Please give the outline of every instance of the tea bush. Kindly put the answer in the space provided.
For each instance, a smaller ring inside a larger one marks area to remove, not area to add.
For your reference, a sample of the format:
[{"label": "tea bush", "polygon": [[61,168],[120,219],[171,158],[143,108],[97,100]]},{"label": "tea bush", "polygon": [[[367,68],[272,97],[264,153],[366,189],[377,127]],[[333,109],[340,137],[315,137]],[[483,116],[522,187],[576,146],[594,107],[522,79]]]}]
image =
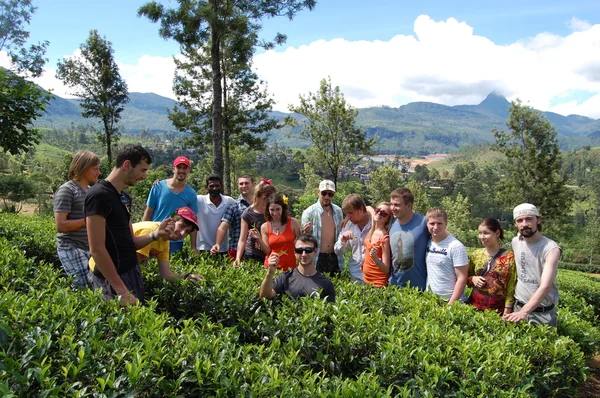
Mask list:
[{"label": "tea bush", "polygon": [[591,264],[573,263],[561,261],[559,264],[559,268],[561,269],[577,271],[583,272],[587,273],[600,274],[600,265],[596,264]]},{"label": "tea bush", "polygon": [[[458,303],[449,307],[433,294],[398,288],[379,289],[356,285],[343,278],[334,279],[338,301],[331,303],[314,299],[291,300],[285,297],[269,301],[258,298],[258,289],[265,272],[261,264],[249,262],[236,269],[220,258],[179,253],[172,257],[172,267],[178,272],[197,272],[205,276],[204,282],[166,282],[159,277],[155,260],[143,265],[149,302],[144,306],[121,310],[116,302],[103,302],[99,294],[88,290],[73,290],[47,258],[51,224],[47,219],[37,232],[35,218],[19,217],[7,226],[4,214],[0,218],[0,316],[0,395],[33,396],[155,397],[196,396],[454,396],[518,397],[523,396],[567,396],[585,379],[585,359],[597,351],[600,338],[597,326],[598,300],[597,282],[575,271],[560,271],[559,327],[555,329],[503,322],[496,313],[475,311],[472,307]],[[15,239],[31,243],[32,248],[15,245]],[[10,228],[27,227],[13,232]]]}]

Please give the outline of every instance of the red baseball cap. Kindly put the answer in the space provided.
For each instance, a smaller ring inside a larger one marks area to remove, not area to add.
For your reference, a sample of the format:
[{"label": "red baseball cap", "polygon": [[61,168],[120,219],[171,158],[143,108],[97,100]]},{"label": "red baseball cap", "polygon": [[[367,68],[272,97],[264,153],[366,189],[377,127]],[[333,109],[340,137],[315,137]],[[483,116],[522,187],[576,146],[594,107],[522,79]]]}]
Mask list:
[{"label": "red baseball cap", "polygon": [[178,165],[183,164],[188,165],[186,166],[191,167],[191,164],[188,158],[184,156],[180,156],[176,158],[173,163],[173,167],[177,167]]},{"label": "red baseball cap", "polygon": [[199,230],[198,221],[197,215],[196,214],[193,210],[188,207],[184,207],[177,209],[177,214],[194,224],[193,225],[195,230]]}]

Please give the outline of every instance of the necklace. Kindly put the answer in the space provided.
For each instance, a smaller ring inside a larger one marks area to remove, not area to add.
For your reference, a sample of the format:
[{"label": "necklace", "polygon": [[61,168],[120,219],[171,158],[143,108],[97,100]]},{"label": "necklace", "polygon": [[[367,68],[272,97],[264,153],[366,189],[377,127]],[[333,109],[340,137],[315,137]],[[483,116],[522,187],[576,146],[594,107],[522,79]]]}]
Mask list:
[{"label": "necklace", "polygon": [[271,223],[271,228],[273,232],[277,235],[279,235],[283,226],[281,224],[277,226],[272,222]]}]

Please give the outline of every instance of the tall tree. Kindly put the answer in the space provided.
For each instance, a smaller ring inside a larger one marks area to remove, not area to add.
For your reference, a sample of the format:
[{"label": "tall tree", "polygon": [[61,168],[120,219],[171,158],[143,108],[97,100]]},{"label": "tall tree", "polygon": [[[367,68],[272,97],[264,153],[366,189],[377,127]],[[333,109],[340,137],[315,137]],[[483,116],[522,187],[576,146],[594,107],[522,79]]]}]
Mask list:
[{"label": "tall tree", "polygon": [[300,126],[299,136],[311,142],[312,146],[307,151],[307,162],[311,163],[318,169],[317,165],[325,168],[323,177],[329,178],[337,183],[338,176],[344,166],[348,167],[354,165],[360,158],[362,154],[369,154],[376,139],[367,139],[365,132],[355,126],[355,120],[358,114],[358,110],[348,105],[338,86],[332,87],[331,78],[321,80],[319,91],[315,93],[310,92],[307,96],[300,95],[300,104],[296,106],[290,105],[289,110],[304,116],[306,120],[301,120],[291,117],[286,118],[286,123],[294,127]]},{"label": "tall tree", "polygon": [[391,165],[385,165],[378,168],[369,174],[369,181],[366,186],[368,197],[371,204],[376,205],[381,202],[389,202],[391,191],[403,185],[405,181],[401,171],[398,168]]},{"label": "tall tree", "polygon": [[[173,38],[179,43],[182,54],[189,56],[206,48],[203,64],[210,65],[210,83],[207,87],[211,88],[211,130],[213,150],[213,172],[224,175],[223,146],[223,128],[224,124],[223,105],[223,47],[227,37],[249,39],[252,46],[272,47],[274,43],[261,41],[256,34],[261,28],[259,22],[264,18],[284,16],[291,20],[302,8],[313,9],[316,3],[314,0],[178,0],[179,7],[175,9],[166,9],[164,5],[155,1],[147,3],[139,9],[138,15],[147,17],[152,21],[161,23],[159,34],[165,38]],[[285,42],[285,36],[278,33],[273,42],[280,43]],[[239,32],[248,32],[240,37]]]},{"label": "tall tree", "polygon": [[0,67],[0,145],[4,151],[14,154],[24,151],[32,145],[39,143],[40,135],[38,131],[32,127],[32,121],[41,116],[50,98],[50,94],[36,85],[25,79],[41,75],[44,65],[47,60],[44,56],[48,44],[47,40],[27,47],[29,32],[25,29],[37,9],[32,4],[31,0],[0,0],[0,51],[4,51],[9,55],[12,65],[10,69]]},{"label": "tall tree", "polygon": [[572,196],[565,185],[566,177],[562,172],[561,161],[561,153],[558,146],[556,129],[537,111],[517,100],[511,103],[509,117],[506,123],[509,128],[508,132],[493,130],[496,141],[491,148],[502,153],[507,157],[503,165],[504,178],[499,186],[501,202],[507,207],[513,207],[523,202],[535,204],[539,209],[543,217],[550,222],[546,226],[560,227],[570,208]]},{"label": "tall tree", "polygon": [[103,134],[98,135],[99,140],[106,148],[109,164],[112,164],[112,146],[118,142],[119,136],[118,124],[125,104],[129,101],[127,85],[119,73],[119,69],[115,61],[111,42],[98,34],[97,30],[92,30],[87,41],[80,46],[81,54],[76,57],[67,58],[58,62],[57,77],[72,89],[72,94],[82,99],[81,105],[83,109],[82,116],[86,118],[96,117],[101,119],[103,127]]}]

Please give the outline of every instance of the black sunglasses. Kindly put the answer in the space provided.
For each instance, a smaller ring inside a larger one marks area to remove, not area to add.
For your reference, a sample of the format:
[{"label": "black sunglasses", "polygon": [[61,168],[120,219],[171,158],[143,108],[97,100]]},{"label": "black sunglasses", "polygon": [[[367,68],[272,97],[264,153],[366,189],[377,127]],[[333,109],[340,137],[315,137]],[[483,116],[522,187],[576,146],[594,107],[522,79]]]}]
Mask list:
[{"label": "black sunglasses", "polygon": [[384,217],[387,217],[389,214],[384,210],[380,208],[377,208],[373,211],[375,211],[375,213],[380,215]]},{"label": "black sunglasses", "polygon": [[306,252],[308,254],[312,253],[316,250],[315,249],[314,247],[303,247],[299,248],[295,248],[295,253],[300,254],[301,254],[304,252]]},{"label": "black sunglasses", "polygon": [[335,193],[333,192],[322,191],[321,194],[323,196],[328,196],[332,198],[333,196],[334,198]]}]

